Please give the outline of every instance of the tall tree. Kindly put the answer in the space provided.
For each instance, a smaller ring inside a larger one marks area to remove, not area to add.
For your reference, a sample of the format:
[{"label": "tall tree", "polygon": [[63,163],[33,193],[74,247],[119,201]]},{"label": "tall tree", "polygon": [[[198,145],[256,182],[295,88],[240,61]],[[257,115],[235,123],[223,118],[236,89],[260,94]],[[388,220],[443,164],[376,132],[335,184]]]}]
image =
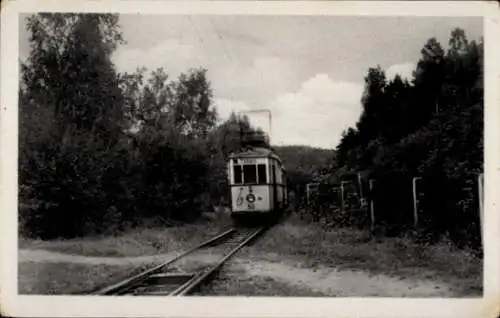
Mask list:
[{"label": "tall tree", "polygon": [[445,58],[445,52],[441,45],[435,38],[430,38],[421,50],[422,58],[417,62],[417,67],[413,74],[414,78],[413,82],[414,88],[414,106],[412,114],[414,124],[412,128],[416,129],[427,122],[433,115],[445,110],[443,103],[439,95],[445,80],[446,75],[445,70],[447,62]]},{"label": "tall tree", "polygon": [[61,138],[70,133],[71,129],[78,129],[90,132],[94,135],[106,139],[107,143],[112,143],[121,127],[121,96],[115,70],[110,58],[117,45],[122,42],[122,36],[118,23],[118,16],[109,14],[49,14],[44,13],[30,16],[27,25],[30,34],[31,51],[26,63],[22,65],[23,85],[29,93],[27,101],[50,108]]},{"label": "tall tree", "polygon": [[[27,60],[21,65],[22,77],[20,97],[20,115],[22,127],[20,154],[21,183],[30,185],[38,200],[47,203],[31,217],[33,227],[45,229],[45,235],[72,235],[83,233],[105,217],[116,192],[105,190],[105,184],[111,174],[118,173],[111,149],[122,137],[122,96],[117,76],[110,56],[122,39],[117,16],[109,14],[50,14],[42,13],[31,16],[27,21],[27,28],[30,33],[30,53]],[[32,136],[35,131],[41,133],[39,138]]]},{"label": "tall tree", "polygon": [[182,72],[174,86],[175,93],[173,109],[176,127],[184,134],[193,138],[205,138],[209,130],[213,128],[216,122],[217,114],[212,103],[212,91],[206,76],[207,71],[204,69],[197,69],[188,71],[188,75]]},{"label": "tall tree", "polygon": [[[405,198],[412,177],[421,176],[423,181],[421,188],[424,194],[422,224],[428,229],[438,234],[449,233],[455,242],[476,242],[478,235],[477,205],[472,207],[474,201],[464,197],[463,187],[476,189],[478,185],[473,185],[483,167],[483,46],[482,39],[477,42],[468,40],[464,31],[457,28],[451,31],[447,52],[435,38],[430,38],[421,50],[421,57],[413,74],[413,80],[409,83],[396,76],[393,80],[386,82],[380,68],[370,68],[365,79],[365,93],[363,97],[363,111],[355,128],[349,128],[342,136],[337,149],[336,164],[329,174],[337,179],[347,176],[354,169],[358,172],[368,172],[369,177],[378,179],[374,196],[379,199],[379,220],[400,228],[406,216],[412,215],[411,195]],[[399,204],[397,209],[391,210],[397,197]],[[464,208],[465,200],[469,206]],[[380,208],[385,203],[387,208]]]},{"label": "tall tree", "polygon": [[365,79],[365,88],[362,99],[363,111],[357,125],[360,136],[364,142],[368,142],[371,139],[378,136],[381,131],[381,123],[379,122],[380,116],[380,108],[383,107],[384,97],[384,91],[387,84],[385,72],[381,68],[380,66],[368,69],[368,73]]}]

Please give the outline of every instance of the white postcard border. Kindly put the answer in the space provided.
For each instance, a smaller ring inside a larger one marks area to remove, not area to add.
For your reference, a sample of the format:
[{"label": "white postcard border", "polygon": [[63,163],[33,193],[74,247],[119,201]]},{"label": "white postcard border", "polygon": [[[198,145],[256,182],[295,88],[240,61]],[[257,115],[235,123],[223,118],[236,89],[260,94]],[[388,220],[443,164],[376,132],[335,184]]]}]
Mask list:
[{"label": "white postcard border", "polygon": [[[431,1],[370,1],[366,2],[348,1],[331,2],[323,1],[262,1],[258,2],[246,1],[88,1],[17,1],[2,3],[1,22],[1,66],[0,169],[1,252],[0,263],[0,310],[2,314],[19,317],[66,317],[73,316],[92,317],[151,317],[164,316],[187,317],[322,317],[329,316],[389,317],[494,317],[500,303],[500,216],[497,199],[500,170],[499,126],[500,122],[499,65],[499,7],[493,2],[451,1],[447,2]],[[19,66],[16,62],[19,55],[18,12],[107,12],[157,14],[198,14],[323,15],[430,16],[484,16],[485,57],[485,180],[485,223],[484,297],[475,299],[356,298],[213,297],[163,298],[76,296],[17,296],[17,147]]]}]

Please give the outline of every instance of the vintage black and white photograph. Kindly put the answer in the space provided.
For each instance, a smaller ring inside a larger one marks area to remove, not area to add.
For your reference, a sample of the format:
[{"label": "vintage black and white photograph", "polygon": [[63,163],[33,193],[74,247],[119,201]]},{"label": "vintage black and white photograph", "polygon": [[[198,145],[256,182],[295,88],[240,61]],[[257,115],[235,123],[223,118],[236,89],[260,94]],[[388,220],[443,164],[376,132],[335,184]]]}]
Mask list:
[{"label": "vintage black and white photograph", "polygon": [[17,288],[20,295],[134,296],[138,297],[211,296],[458,298],[482,298],[484,274],[485,148],[485,41],[483,16],[341,15],[234,14],[86,12],[21,12],[18,17],[18,63]]}]

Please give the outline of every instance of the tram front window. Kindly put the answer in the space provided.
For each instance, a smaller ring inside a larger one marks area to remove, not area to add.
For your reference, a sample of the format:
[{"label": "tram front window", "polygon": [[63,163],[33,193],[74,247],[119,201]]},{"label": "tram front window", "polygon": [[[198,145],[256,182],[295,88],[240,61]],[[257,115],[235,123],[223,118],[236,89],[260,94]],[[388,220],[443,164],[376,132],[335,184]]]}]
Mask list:
[{"label": "tram front window", "polygon": [[256,165],[245,165],[243,166],[244,182],[246,184],[253,184],[257,183],[257,170]]},{"label": "tram front window", "polygon": [[241,165],[234,165],[234,183],[237,184],[242,184],[242,173]]},{"label": "tram front window", "polygon": [[267,182],[266,165],[264,164],[260,164],[257,166],[258,172],[258,183],[261,184],[266,184]]}]

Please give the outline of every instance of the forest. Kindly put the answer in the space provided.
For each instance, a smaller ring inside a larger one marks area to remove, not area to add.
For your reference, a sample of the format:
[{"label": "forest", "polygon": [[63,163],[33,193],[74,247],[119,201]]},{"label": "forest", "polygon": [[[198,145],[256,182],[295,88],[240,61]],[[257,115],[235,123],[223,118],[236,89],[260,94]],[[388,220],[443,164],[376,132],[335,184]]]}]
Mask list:
[{"label": "forest", "polygon": [[[116,14],[38,14],[30,17],[26,26],[29,33],[30,50],[28,58],[21,62],[19,101],[19,218],[21,235],[44,238],[73,237],[99,233],[115,233],[147,222],[163,226],[179,222],[192,222],[214,206],[228,204],[225,160],[229,153],[239,147],[240,129],[252,131],[248,119],[233,113],[228,120],[221,120],[215,103],[207,69],[189,69],[174,79],[162,68],[151,70],[139,67],[132,73],[119,73],[112,61],[112,55],[125,40]],[[356,125],[346,130],[336,149],[316,149],[305,146],[282,146],[274,148],[282,157],[288,172],[289,186],[297,199],[294,208],[310,214],[310,209],[304,209],[306,185],[312,181],[331,186],[360,172],[366,180],[376,178],[378,190],[368,194],[370,200],[376,193],[381,226],[399,231],[407,229],[404,218],[397,217],[408,204],[408,200],[384,206],[382,198],[405,198],[396,192],[406,188],[413,177],[421,176],[427,205],[421,227],[425,233],[449,233],[456,241],[474,244],[478,239],[477,209],[458,192],[475,181],[483,166],[483,42],[468,41],[463,30],[455,29],[451,33],[447,51],[433,37],[424,45],[412,81],[398,77],[388,80],[379,65],[369,69],[365,78],[365,92],[361,99],[363,111]],[[329,207],[316,220],[333,219],[342,214]],[[342,219],[341,225],[365,225],[366,217]]]},{"label": "forest", "polygon": [[[227,204],[226,157],[240,146],[240,131],[253,131],[247,118],[232,113],[228,120],[222,122],[218,115],[206,69],[190,69],[172,79],[164,69],[149,70],[139,67],[134,73],[118,73],[112,61],[112,53],[125,41],[116,15],[104,14],[36,14],[28,19],[30,54],[26,61],[21,61],[19,101],[19,220],[21,235],[45,238],[82,236],[91,234],[122,231],[148,222],[152,225],[165,225],[196,220],[203,211],[212,210],[213,206]],[[326,160],[316,159],[316,153],[326,151],[296,146],[300,155],[290,147],[283,147],[279,149],[292,160],[291,172],[298,184],[304,185],[309,179],[309,173]]]},{"label": "forest", "polygon": [[[356,124],[345,131],[337,147],[332,167],[315,180],[322,185],[337,184],[343,180],[353,180],[354,176],[359,174],[363,180],[358,187],[364,188],[368,201],[374,201],[377,221],[380,230],[389,235],[396,235],[408,230],[418,232],[418,236],[431,242],[446,236],[459,246],[480,247],[479,178],[483,171],[483,39],[469,41],[463,29],[457,28],[451,31],[447,49],[434,38],[430,38],[423,47],[411,80],[403,79],[398,75],[389,80],[380,66],[370,67],[365,78],[365,89],[362,100],[363,111]],[[362,226],[367,224],[367,213],[351,213],[348,218],[340,213],[324,212],[321,217],[340,218],[345,222]],[[418,226],[413,226],[412,178],[419,178],[420,214]],[[368,191],[368,179],[374,180],[372,191]]]}]

